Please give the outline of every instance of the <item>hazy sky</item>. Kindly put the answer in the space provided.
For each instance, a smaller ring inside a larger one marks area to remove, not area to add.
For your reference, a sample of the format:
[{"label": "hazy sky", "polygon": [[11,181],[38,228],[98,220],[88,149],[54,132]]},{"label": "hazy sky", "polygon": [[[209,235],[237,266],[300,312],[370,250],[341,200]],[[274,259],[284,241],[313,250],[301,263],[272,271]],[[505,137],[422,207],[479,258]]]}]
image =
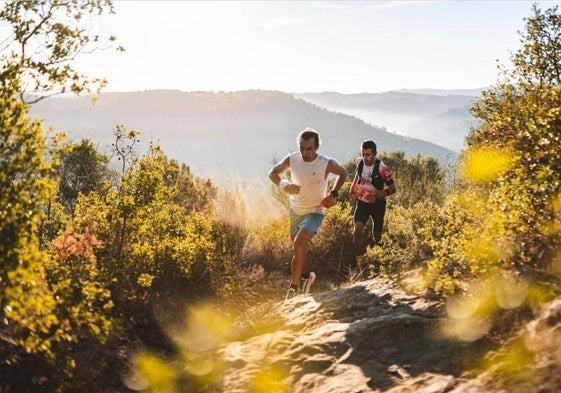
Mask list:
[{"label": "hazy sky", "polygon": [[[301,92],[335,91],[345,93],[378,92],[403,88],[475,88],[488,86],[497,80],[497,60],[508,65],[511,52],[520,48],[518,31],[524,28],[523,18],[531,15],[532,1],[267,1],[228,2],[214,1],[132,1],[116,0],[116,15],[104,17],[95,24],[105,32],[116,35],[119,43],[127,49],[125,53],[105,52],[88,56],[80,65],[80,70],[109,79],[108,91],[124,91],[154,89],[229,91],[255,89]],[[560,4],[560,1],[540,1],[539,5],[544,9]]]}]

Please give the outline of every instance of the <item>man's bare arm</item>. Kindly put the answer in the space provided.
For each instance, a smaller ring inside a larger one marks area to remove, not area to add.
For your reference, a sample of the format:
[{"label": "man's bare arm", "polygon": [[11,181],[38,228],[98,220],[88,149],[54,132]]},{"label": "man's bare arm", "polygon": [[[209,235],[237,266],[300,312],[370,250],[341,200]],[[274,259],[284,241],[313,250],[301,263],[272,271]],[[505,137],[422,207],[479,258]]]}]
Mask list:
[{"label": "man's bare arm", "polygon": [[281,176],[285,171],[289,169],[290,165],[289,159],[290,158],[286,157],[281,161],[273,166],[269,173],[269,177],[272,182],[276,185],[278,186],[280,181],[281,181]]},{"label": "man's bare arm", "polygon": [[327,169],[328,173],[331,173],[337,176],[336,182],[333,188],[334,191],[339,191],[343,185],[347,177],[347,171],[344,166],[343,166],[333,159],[328,161]]},{"label": "man's bare arm", "polygon": [[283,179],[281,176],[284,172],[290,168],[290,160],[288,156],[280,162],[273,166],[269,173],[269,177],[274,184],[278,186],[285,191],[290,194],[298,194],[300,190],[300,186],[293,183],[290,183],[287,179]]}]

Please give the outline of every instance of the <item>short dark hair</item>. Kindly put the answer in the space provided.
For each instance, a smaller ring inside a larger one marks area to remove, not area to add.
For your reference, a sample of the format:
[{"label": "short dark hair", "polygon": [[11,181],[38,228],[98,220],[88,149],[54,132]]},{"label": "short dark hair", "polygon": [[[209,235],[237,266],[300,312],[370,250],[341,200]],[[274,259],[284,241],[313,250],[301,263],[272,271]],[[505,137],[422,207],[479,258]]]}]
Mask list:
[{"label": "short dark hair", "polygon": [[313,138],[315,142],[315,148],[319,148],[321,142],[320,139],[319,134],[316,130],[311,127],[307,127],[298,135],[297,142],[299,143],[301,139],[306,140]]},{"label": "short dark hair", "polygon": [[372,140],[364,140],[362,144],[362,149],[371,149],[372,153],[375,154],[377,153],[377,147],[374,141]]}]

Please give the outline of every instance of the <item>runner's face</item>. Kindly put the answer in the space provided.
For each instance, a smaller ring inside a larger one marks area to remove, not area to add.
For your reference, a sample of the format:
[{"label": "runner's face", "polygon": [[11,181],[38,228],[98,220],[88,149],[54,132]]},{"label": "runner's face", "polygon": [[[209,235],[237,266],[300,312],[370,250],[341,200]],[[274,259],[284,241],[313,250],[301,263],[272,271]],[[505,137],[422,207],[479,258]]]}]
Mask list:
[{"label": "runner's face", "polygon": [[314,160],[317,156],[317,147],[315,146],[315,142],[314,138],[311,138],[307,140],[305,139],[300,139],[299,146],[300,152],[302,157],[305,162],[310,162]]},{"label": "runner's face", "polygon": [[361,154],[364,162],[366,166],[369,166],[374,165],[375,158],[376,156],[372,151],[372,149],[362,149],[362,153]]}]

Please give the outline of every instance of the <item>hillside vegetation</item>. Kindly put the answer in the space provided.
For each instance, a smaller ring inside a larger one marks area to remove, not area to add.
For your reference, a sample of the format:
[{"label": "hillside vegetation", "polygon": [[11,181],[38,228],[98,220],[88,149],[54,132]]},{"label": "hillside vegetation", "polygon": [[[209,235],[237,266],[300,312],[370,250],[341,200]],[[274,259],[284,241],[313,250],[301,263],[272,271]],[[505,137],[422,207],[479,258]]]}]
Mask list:
[{"label": "hillside vegetation", "polygon": [[[31,62],[26,51],[2,53],[0,73],[0,277],[0,391],[36,392],[115,391],[220,392],[240,377],[253,392],[290,392],[294,386],[310,387],[303,381],[286,379],[286,366],[302,377],[308,366],[327,373],[344,370],[335,366],[349,358],[336,343],[319,354],[315,345],[306,358],[296,335],[287,335],[275,342],[275,327],[282,327],[272,312],[284,294],[292,249],[286,233],[286,215],[265,215],[242,188],[221,188],[211,180],[194,174],[188,164],[169,156],[164,146],[155,141],[147,151],[139,151],[141,131],[134,125],[106,124],[112,132],[108,152],[87,138],[74,140],[46,132],[42,122],[33,118],[23,83],[31,70],[40,74],[45,91],[62,90],[78,78],[52,69],[62,48],[80,48],[92,38],[40,19],[36,29],[27,30],[42,10],[41,4],[14,0],[5,4],[0,19],[42,41],[52,37],[54,56]],[[524,391],[558,379],[561,370],[556,339],[532,342],[521,339],[520,330],[543,310],[549,310],[534,330],[541,331],[560,320],[555,301],[560,291],[561,174],[561,17],[556,7],[543,11],[535,5],[521,36],[523,47],[512,55],[512,67],[505,67],[497,84],[484,92],[471,111],[481,123],[470,135],[452,181],[446,178],[446,167],[434,157],[407,154],[401,149],[379,155],[392,168],[399,192],[389,200],[383,245],[369,249],[362,261],[364,278],[383,278],[412,294],[393,302],[397,292],[378,296],[385,289],[370,281],[359,293],[337,291],[362,304],[339,304],[329,291],[350,282],[345,270],[352,251],[352,205],[345,184],[337,204],[328,210],[320,232],[309,249],[312,267],[318,274],[316,303],[297,300],[280,308],[280,315],[301,315],[305,326],[328,323],[349,329],[337,334],[347,334],[349,342],[370,342],[372,331],[357,329],[373,322],[360,313],[396,306],[398,313],[388,313],[390,332],[400,331],[400,323],[418,323],[428,330],[434,302],[446,302],[448,339],[469,344],[445,343],[448,355],[472,347],[479,356],[489,342],[501,350],[478,364],[482,373],[493,376],[486,390]],[[361,125],[353,143],[374,135],[366,124],[306,105],[286,94],[270,92],[264,95],[276,99],[259,104],[268,120],[274,101],[310,111],[282,133],[295,144],[295,133],[305,125],[316,125],[327,141],[347,125]],[[53,4],[52,12],[103,12],[104,6],[89,0],[82,4]],[[414,351],[428,351],[434,342],[410,329],[404,338]],[[472,368],[473,357],[452,362],[425,356],[457,373]],[[273,366],[256,360],[264,347],[267,351],[282,350],[283,358]],[[289,308],[297,304],[322,308],[313,324],[307,319],[316,314]],[[395,356],[391,342],[379,341],[380,351],[388,359],[407,359]],[[270,198],[280,210],[286,200],[277,188],[270,186]],[[222,97],[258,101],[264,94],[250,92]],[[376,386],[390,389],[403,381],[389,377]],[[359,364],[375,376],[384,363]],[[326,123],[312,124],[306,116],[321,113]],[[261,133],[260,149],[276,141]],[[236,111],[230,116],[248,121],[254,117]],[[251,337],[262,334],[270,340],[263,346]],[[30,40],[16,34],[13,39],[24,47]],[[205,158],[223,155],[209,146]],[[321,355],[330,349],[339,356],[335,360]],[[119,159],[119,168],[110,167],[110,155]],[[387,372],[402,375],[407,371],[400,366]],[[345,166],[354,174],[351,152]],[[421,316],[423,298],[431,298]],[[421,372],[428,368],[416,365],[411,369]],[[351,332],[349,318],[358,322]],[[243,365],[235,356],[245,354]],[[230,355],[229,369],[222,361]],[[272,367],[255,369],[260,363]]]}]

